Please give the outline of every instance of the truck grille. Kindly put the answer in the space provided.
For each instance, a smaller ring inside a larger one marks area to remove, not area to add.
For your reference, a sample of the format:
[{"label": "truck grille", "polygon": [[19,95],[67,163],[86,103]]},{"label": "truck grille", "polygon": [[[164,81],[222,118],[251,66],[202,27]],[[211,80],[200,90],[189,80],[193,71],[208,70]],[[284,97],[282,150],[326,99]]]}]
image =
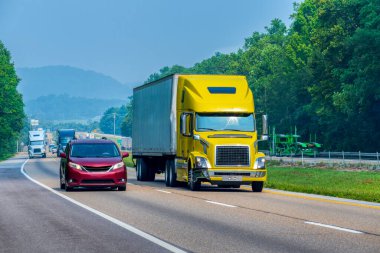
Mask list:
[{"label": "truck grille", "polygon": [[247,146],[217,146],[216,149],[216,166],[248,166],[250,165],[249,152],[249,147]]},{"label": "truck grille", "polygon": [[34,153],[41,153],[41,149],[39,148],[35,148],[34,151]]}]

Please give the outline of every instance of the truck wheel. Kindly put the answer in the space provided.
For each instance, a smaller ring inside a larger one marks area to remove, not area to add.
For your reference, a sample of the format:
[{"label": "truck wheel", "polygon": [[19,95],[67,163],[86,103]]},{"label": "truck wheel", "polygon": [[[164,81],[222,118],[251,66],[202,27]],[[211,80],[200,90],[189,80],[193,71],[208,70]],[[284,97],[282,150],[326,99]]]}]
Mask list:
[{"label": "truck wheel", "polygon": [[173,159],[168,159],[167,161],[166,159],[165,170],[165,180],[166,186],[171,187],[175,187],[176,185],[176,180],[177,176],[175,172],[175,164]]},{"label": "truck wheel", "polygon": [[189,169],[188,176],[188,185],[191,191],[199,191],[201,187],[201,182],[199,181],[194,181],[194,174],[193,169]]},{"label": "truck wheel", "polygon": [[253,182],[252,183],[252,191],[255,192],[262,192],[263,188],[263,184],[265,184],[261,181],[255,181]]}]

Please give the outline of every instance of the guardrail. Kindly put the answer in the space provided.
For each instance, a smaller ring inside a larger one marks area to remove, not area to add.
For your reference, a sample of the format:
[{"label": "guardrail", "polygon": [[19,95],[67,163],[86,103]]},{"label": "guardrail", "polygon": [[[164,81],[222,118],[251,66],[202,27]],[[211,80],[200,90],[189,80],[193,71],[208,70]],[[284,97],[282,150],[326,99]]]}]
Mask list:
[{"label": "guardrail", "polygon": [[358,167],[363,167],[375,169],[380,169],[380,152],[373,153],[355,152],[329,152],[331,151],[315,153],[313,156],[307,156],[302,153],[298,155],[292,154],[288,156],[272,156],[268,150],[264,150],[263,153],[271,160],[280,160],[293,163],[296,162],[301,162],[303,166],[305,162],[306,163],[310,164],[323,163],[331,165],[336,164],[346,166],[350,166],[355,165]]}]

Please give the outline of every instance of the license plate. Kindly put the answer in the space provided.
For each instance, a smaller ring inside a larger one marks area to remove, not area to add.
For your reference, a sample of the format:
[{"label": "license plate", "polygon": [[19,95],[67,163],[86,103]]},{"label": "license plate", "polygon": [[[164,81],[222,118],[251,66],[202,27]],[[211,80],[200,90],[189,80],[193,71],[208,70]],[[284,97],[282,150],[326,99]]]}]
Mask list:
[{"label": "license plate", "polygon": [[222,181],[242,181],[242,176],[236,176],[230,175],[232,176],[222,176]]}]

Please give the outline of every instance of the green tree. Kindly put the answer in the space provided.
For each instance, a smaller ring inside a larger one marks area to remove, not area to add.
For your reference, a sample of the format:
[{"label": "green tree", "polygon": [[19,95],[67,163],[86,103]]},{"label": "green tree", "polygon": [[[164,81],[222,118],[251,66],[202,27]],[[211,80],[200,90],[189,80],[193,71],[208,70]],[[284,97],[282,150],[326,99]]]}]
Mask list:
[{"label": "green tree", "polygon": [[11,63],[11,57],[9,52],[0,40],[0,127],[0,159],[8,156],[16,151],[16,141],[23,126],[24,113],[23,108],[23,103],[21,94],[17,90],[17,86],[20,80],[16,74],[13,63]]},{"label": "green tree", "polygon": [[133,110],[133,96],[132,96],[130,97],[129,98],[129,102],[126,107],[127,113],[121,125],[121,134],[122,136],[131,137],[132,135],[132,128]]},{"label": "green tree", "polygon": [[100,130],[104,133],[107,134],[114,134],[114,126],[115,128],[115,134],[117,135],[121,135],[121,126],[122,122],[127,114],[127,106],[124,105],[118,108],[116,107],[112,107],[106,110],[103,115],[99,123]]}]

